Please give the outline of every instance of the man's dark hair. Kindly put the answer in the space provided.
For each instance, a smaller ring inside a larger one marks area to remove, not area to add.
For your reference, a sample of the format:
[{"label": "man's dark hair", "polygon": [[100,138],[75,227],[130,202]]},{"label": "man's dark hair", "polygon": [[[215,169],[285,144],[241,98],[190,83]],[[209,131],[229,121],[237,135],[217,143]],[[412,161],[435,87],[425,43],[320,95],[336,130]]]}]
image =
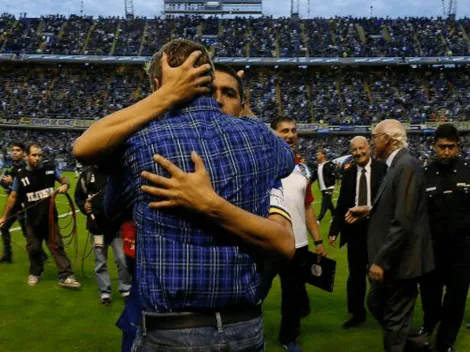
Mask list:
[{"label": "man's dark hair", "polygon": [[459,137],[459,133],[456,127],[453,125],[449,123],[444,123],[446,124],[442,124],[436,129],[434,137],[434,143],[435,143],[440,139],[447,139],[453,141],[458,142]]},{"label": "man's dark hair", "polygon": [[218,71],[223,72],[233,77],[237,82],[239,94],[241,99],[241,103],[243,104],[245,100],[244,85],[242,80],[240,76],[238,76],[236,71],[231,67],[227,65],[219,63],[214,63],[214,67],[215,71]]},{"label": "man's dark hair", "polygon": [[[166,54],[168,58],[168,63],[170,67],[176,67],[181,66],[192,53],[196,51],[201,51],[202,55],[196,60],[195,67],[199,67],[205,64],[212,64],[210,56],[206,48],[202,45],[189,40],[177,39],[165,44],[152,58],[151,62],[146,67],[146,71],[149,77],[151,84],[153,84],[155,78],[161,82],[162,76],[162,71],[161,60],[164,54]],[[213,72],[212,70],[207,73],[213,76]]]},{"label": "man's dark hair", "polygon": [[26,153],[29,155],[31,151],[32,148],[36,148],[41,149],[42,147],[37,143],[31,143],[27,145],[26,149]]},{"label": "man's dark hair", "polygon": [[270,127],[274,130],[276,130],[281,122],[291,122],[296,123],[295,119],[287,116],[278,116],[271,121]]},{"label": "man's dark hair", "polygon": [[12,149],[13,147],[17,147],[21,149],[21,151],[23,151],[24,153],[26,146],[25,148],[25,144],[21,142],[15,142],[11,145]]}]

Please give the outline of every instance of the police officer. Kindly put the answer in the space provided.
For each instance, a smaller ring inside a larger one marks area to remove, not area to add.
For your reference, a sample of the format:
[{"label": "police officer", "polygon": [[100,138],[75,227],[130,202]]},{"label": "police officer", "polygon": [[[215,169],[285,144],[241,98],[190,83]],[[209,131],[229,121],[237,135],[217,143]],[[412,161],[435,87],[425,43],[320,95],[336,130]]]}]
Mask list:
[{"label": "police officer", "polygon": [[[24,214],[21,212],[23,208],[19,201],[11,211],[11,216],[5,222],[1,228],[1,232],[3,241],[3,255],[0,259],[0,263],[12,263],[12,255],[11,244],[10,229],[14,222],[18,219],[23,234],[26,238],[25,221]],[[8,195],[11,194],[13,182],[19,171],[25,167],[24,154],[25,147],[23,143],[15,142],[11,148],[12,167],[10,170],[5,172],[1,179],[0,183]]]},{"label": "police officer", "polygon": [[118,271],[119,281],[119,285],[118,289],[123,297],[128,297],[131,285],[131,277],[127,269],[122,240],[119,234],[119,222],[108,220],[104,214],[104,194],[107,182],[107,176],[98,166],[91,166],[83,171],[80,176],[75,191],[75,201],[79,208],[87,217],[87,229],[93,236],[93,245],[95,256],[95,276],[98,284],[100,296],[100,302],[105,305],[111,304],[111,282],[107,265],[108,246],[112,248]]},{"label": "police officer", "polygon": [[433,239],[436,262],[436,271],[423,278],[420,285],[424,315],[424,324],[420,331],[421,335],[431,335],[436,325],[440,320],[440,325],[437,333],[436,348],[438,352],[449,352],[456,351],[453,346],[463,319],[470,281],[470,163],[458,157],[459,152],[458,143],[459,138],[457,129],[452,124],[442,124],[436,131],[434,141],[435,159],[425,168],[426,186],[430,222]]},{"label": "police officer", "polygon": [[[24,203],[26,212],[27,249],[30,261],[30,273],[27,283],[31,286],[37,285],[44,268],[44,260],[41,254],[42,241],[45,240],[59,269],[59,285],[66,287],[77,288],[81,285],[75,278],[72,271],[71,264],[65,253],[62,241],[59,238],[55,244],[49,243],[49,210],[51,197],[54,193],[54,185],[57,180],[61,185],[57,192],[66,193],[69,188],[69,182],[54,166],[42,163],[42,148],[37,144],[31,144],[26,148],[27,156],[26,161],[27,165],[19,171],[13,182],[12,189],[5,208],[4,214],[0,221],[0,227],[12,212],[17,203]],[[56,233],[59,234],[59,230],[56,210],[54,207],[55,225]]]}]

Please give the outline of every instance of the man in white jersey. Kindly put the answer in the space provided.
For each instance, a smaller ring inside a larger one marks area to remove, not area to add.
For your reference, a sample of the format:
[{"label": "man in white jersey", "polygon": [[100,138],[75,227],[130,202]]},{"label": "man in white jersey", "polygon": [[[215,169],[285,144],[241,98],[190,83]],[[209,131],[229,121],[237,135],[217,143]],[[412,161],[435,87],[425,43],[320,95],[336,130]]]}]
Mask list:
[{"label": "man in white jersey", "polygon": [[[278,272],[280,276],[282,293],[281,324],[279,339],[280,344],[288,351],[296,352],[302,349],[297,341],[300,334],[300,319],[310,314],[309,300],[306,289],[304,279],[300,274],[299,267],[305,264],[308,251],[308,232],[312,235],[315,245],[317,254],[325,256],[326,254],[320,235],[319,228],[312,205],[314,199],[312,192],[312,174],[308,167],[303,161],[298,153],[296,156],[296,165],[292,174],[282,180],[285,205],[291,217],[295,239],[296,252],[292,261],[268,263],[266,270],[265,281],[269,290],[272,280]],[[279,137],[283,138],[295,152],[298,138],[295,119],[287,117],[278,117],[272,121],[271,127]]]}]

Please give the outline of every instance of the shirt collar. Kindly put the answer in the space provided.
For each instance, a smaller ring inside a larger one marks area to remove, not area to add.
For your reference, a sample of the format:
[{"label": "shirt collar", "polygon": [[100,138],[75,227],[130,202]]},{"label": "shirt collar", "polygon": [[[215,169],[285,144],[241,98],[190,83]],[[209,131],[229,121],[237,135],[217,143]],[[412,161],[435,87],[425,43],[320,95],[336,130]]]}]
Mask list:
[{"label": "shirt collar", "polygon": [[387,166],[390,167],[395,157],[401,149],[400,147],[399,149],[397,149],[393,152],[389,156],[386,161]]},{"label": "shirt collar", "polygon": [[365,170],[366,169],[367,172],[370,171],[372,158],[370,158],[367,164],[363,167],[362,167],[358,165],[357,164],[358,170],[360,173],[364,167]]},{"label": "shirt collar", "polygon": [[218,105],[215,99],[211,97],[201,96],[180,107],[174,109],[169,113],[172,115],[179,115],[183,113],[188,113],[198,111],[216,111],[219,113],[221,113],[220,107]]}]

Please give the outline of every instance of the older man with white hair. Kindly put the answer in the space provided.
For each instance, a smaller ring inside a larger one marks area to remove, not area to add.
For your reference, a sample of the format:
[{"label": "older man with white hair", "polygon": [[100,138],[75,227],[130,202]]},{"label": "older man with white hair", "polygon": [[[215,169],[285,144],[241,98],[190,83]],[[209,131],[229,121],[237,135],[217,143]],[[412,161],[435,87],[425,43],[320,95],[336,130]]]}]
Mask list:
[{"label": "older man with white hair", "polygon": [[384,352],[400,352],[404,351],[411,326],[413,311],[417,296],[417,280],[424,274],[434,270],[434,258],[426,203],[425,184],[420,165],[417,160],[410,155],[407,149],[407,137],[405,127],[396,120],[384,120],[376,126],[372,134],[376,157],[387,162],[388,171],[370,208],[358,207],[350,209],[346,215],[346,222],[353,223],[367,214],[369,218],[368,237],[369,277],[372,283],[368,299],[368,308],[383,327],[384,339]]},{"label": "older man with white hair", "polygon": [[347,254],[349,274],[347,282],[347,307],[351,317],[343,324],[343,328],[347,329],[355,327],[365,321],[366,317],[365,300],[368,257],[367,252],[367,235],[368,221],[364,219],[354,224],[347,224],[344,217],[350,208],[358,206],[371,206],[387,168],[385,163],[371,158],[370,146],[368,140],[362,136],[355,136],[350,143],[350,152],[354,159],[354,164],[344,172],[335,215],[329,231],[329,240],[332,245],[335,241],[341,233],[340,246],[347,244]]}]

